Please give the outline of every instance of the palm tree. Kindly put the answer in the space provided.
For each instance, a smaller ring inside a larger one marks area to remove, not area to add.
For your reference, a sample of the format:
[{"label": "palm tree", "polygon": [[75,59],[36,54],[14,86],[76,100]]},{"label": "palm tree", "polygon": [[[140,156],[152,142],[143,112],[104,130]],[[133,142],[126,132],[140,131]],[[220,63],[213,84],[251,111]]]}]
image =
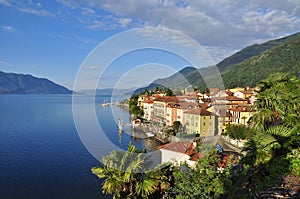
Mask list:
[{"label": "palm tree", "polygon": [[155,179],[156,183],[156,189],[157,187],[156,194],[156,198],[161,198],[162,196],[165,192],[164,191],[169,188],[172,184],[173,176],[172,177],[173,171],[173,164],[169,162],[170,163],[165,163],[160,165],[149,172],[148,175],[150,178]]},{"label": "palm tree", "polygon": [[92,173],[96,175],[99,179],[104,179],[102,186],[103,193],[108,194],[113,194],[113,198],[138,197],[147,198],[156,191],[156,180],[141,172],[146,168],[144,168],[149,162],[146,155],[144,150],[140,151],[135,146],[130,143],[126,152],[118,151],[113,151],[107,156],[103,157],[103,166],[98,167],[94,167],[91,169]]},{"label": "palm tree", "polygon": [[250,121],[258,134],[246,145],[245,150],[248,151],[249,155],[256,158],[256,163],[268,161],[275,156],[285,155],[292,148],[298,146],[297,137],[297,132],[299,132],[300,122],[300,84],[298,80],[294,78],[288,78],[286,74],[275,74],[270,76],[266,79],[261,81],[258,85],[259,89],[258,91],[257,100],[254,105],[254,109],[256,113],[252,116]]},{"label": "palm tree", "polygon": [[299,125],[300,105],[300,84],[298,79],[292,78],[288,78],[286,74],[275,74],[270,76],[266,79],[261,81],[258,85],[259,88],[257,98],[253,108],[256,113],[251,119],[252,122],[257,130],[267,130],[271,126],[277,126],[282,124],[292,126]]}]

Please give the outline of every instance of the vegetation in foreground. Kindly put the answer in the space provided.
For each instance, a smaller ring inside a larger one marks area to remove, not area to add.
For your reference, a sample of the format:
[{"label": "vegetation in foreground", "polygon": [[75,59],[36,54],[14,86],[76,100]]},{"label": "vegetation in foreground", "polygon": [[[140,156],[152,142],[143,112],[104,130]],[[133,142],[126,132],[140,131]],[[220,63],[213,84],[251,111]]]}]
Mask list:
[{"label": "vegetation in foreground", "polygon": [[[114,198],[234,198],[273,198],[277,197],[288,198],[300,198],[300,119],[300,84],[298,79],[289,77],[283,74],[275,74],[262,81],[258,85],[259,88],[256,102],[253,108],[255,113],[251,120],[251,128],[240,129],[242,133],[248,140],[243,150],[247,153],[239,162],[229,161],[228,165],[221,173],[217,166],[220,160],[219,156],[215,150],[210,151],[205,157],[198,160],[195,168],[191,168],[186,165],[177,166],[169,164],[150,171],[145,173],[135,173],[136,169],[144,168],[147,164],[147,159],[141,159],[137,155],[135,159],[128,162],[128,158],[132,152],[143,154],[130,144],[127,153],[122,153],[114,151],[108,156],[103,158],[103,166],[92,168],[92,172],[100,178],[104,179],[101,190],[105,193],[113,194]],[[230,135],[240,138],[235,131],[236,126],[232,129],[228,128],[227,130]]]}]

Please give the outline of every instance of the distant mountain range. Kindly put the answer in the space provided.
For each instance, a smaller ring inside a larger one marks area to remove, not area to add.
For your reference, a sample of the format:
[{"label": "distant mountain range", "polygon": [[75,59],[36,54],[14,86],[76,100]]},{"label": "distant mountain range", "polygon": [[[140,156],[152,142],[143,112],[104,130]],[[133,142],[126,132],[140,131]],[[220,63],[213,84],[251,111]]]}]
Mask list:
[{"label": "distant mountain range", "polygon": [[78,91],[79,94],[92,95],[93,95],[95,91],[95,95],[110,96],[114,95],[119,96],[126,96],[131,95],[135,88],[123,89],[106,88],[103,89],[96,89],[96,91],[92,90],[82,90]]},{"label": "distant mountain range", "polygon": [[45,78],[38,78],[31,75],[18,74],[12,73],[5,73],[0,71],[0,94],[68,94],[72,93],[72,91],[47,79]]},{"label": "distant mountain range", "polygon": [[[257,82],[267,77],[270,73],[281,72],[300,77],[300,32],[292,35],[260,44],[255,44],[247,47],[223,60],[216,65],[221,74],[225,88],[255,86]],[[201,90],[206,90],[207,88],[203,78],[202,78],[201,74],[207,74],[215,68],[211,66],[207,66],[209,67],[197,69],[192,67],[187,67],[169,77],[162,79],[158,79],[146,87],[135,90],[135,93],[139,93],[146,89],[151,90],[157,86],[167,87],[174,90],[179,90],[189,88],[198,88]],[[210,85],[214,85],[215,78],[207,76],[206,79],[208,79]]]}]

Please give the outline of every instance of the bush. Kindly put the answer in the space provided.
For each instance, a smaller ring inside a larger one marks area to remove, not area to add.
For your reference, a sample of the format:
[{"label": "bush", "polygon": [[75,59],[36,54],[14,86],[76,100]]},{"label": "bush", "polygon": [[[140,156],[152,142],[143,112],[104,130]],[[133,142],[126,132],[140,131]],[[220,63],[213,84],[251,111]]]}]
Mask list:
[{"label": "bush", "polygon": [[233,139],[243,140],[247,139],[251,139],[249,138],[253,137],[254,133],[250,128],[243,125],[238,125],[232,124],[234,125],[227,125],[226,127],[226,131],[221,135],[228,136]]},{"label": "bush", "polygon": [[300,179],[300,148],[292,150],[292,152],[287,154],[287,158],[290,162],[290,167],[293,173],[299,177],[299,181]]}]

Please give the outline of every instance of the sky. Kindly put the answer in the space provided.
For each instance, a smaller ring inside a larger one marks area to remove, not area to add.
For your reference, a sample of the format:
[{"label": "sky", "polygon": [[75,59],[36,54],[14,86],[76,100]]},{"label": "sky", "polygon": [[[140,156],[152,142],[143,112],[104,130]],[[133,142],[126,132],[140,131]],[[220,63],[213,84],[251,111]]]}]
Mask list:
[{"label": "sky", "polygon": [[[300,31],[300,0],[262,0],[258,1],[250,0],[212,0],[208,1],[192,0],[80,0],[46,0],[42,1],[26,0],[0,0],[0,71],[29,74],[39,77],[44,77],[72,89],[85,66],[89,71],[90,75],[81,88],[86,89],[96,82],[100,88],[114,87],[117,83],[121,89],[144,84],[158,78],[165,77],[191,64],[181,53],[193,55],[201,48],[199,56],[203,59],[195,67],[204,67],[208,64],[216,63],[247,46],[292,34]],[[120,53],[111,60],[106,59],[116,52]],[[197,42],[198,48],[194,53],[191,48],[196,46]],[[181,48],[180,55],[173,53]],[[96,72],[92,71],[98,67],[103,67]],[[158,29],[163,31],[155,31],[150,27]],[[156,49],[147,48],[145,42],[149,46]],[[88,81],[93,79],[93,83]]]}]

